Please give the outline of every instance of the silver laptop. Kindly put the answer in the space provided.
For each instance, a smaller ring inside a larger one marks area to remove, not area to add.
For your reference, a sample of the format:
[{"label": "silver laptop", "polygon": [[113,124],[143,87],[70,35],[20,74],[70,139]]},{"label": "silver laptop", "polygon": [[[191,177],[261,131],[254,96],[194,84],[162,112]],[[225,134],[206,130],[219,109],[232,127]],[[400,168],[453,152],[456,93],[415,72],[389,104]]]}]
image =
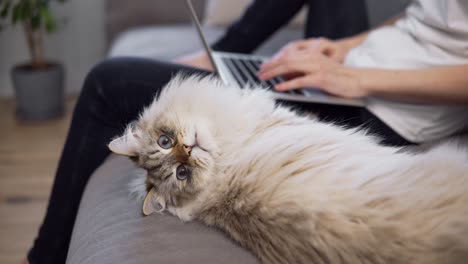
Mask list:
[{"label": "silver laptop", "polygon": [[[212,51],[204,35],[201,24],[193,7],[191,0],[186,0],[191,16],[201,40],[217,74],[226,85],[236,85],[242,88],[249,84],[261,84],[262,86],[271,88],[278,83],[284,81],[280,76],[266,81],[262,81],[257,77],[257,73],[261,64],[269,58],[252,55]],[[347,99],[341,98],[324,93],[318,89],[306,87],[302,89],[293,90],[286,92],[274,92],[275,98],[290,101],[317,103],[354,106],[365,106],[365,101],[357,99]]]}]

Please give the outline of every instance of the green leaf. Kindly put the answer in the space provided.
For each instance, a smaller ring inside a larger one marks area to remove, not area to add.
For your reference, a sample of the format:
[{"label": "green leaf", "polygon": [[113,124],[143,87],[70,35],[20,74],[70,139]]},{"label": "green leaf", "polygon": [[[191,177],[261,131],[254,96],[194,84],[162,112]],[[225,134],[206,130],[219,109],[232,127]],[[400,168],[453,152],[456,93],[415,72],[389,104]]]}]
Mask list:
[{"label": "green leaf", "polygon": [[2,10],[0,12],[0,16],[1,18],[5,18],[8,14],[11,6],[11,1],[7,0],[4,4]]},{"label": "green leaf", "polygon": [[33,15],[35,16],[31,17],[31,26],[34,31],[39,29],[41,26],[41,20],[42,20],[40,15]]},{"label": "green leaf", "polygon": [[52,32],[56,30],[56,24],[54,19],[48,7],[46,6],[41,6],[40,13],[41,13],[41,17],[44,19],[45,25],[47,32]]},{"label": "green leaf", "polygon": [[33,9],[32,3],[28,0],[24,0],[26,1],[20,1],[22,2],[21,9],[21,15],[20,20],[24,21],[25,20],[32,19]]},{"label": "green leaf", "polygon": [[16,24],[19,19],[20,21],[21,13],[21,6],[20,4],[22,3],[17,3],[19,4],[14,5],[13,9],[12,20],[12,24]]},{"label": "green leaf", "polygon": [[[37,30],[43,27],[47,32],[51,32],[55,31],[57,27],[57,23],[50,10],[49,5],[52,0],[0,0],[0,22],[2,18],[9,18],[12,24],[14,25],[20,22],[25,22],[30,23],[33,30]],[[60,3],[65,3],[67,0],[54,0]]]}]

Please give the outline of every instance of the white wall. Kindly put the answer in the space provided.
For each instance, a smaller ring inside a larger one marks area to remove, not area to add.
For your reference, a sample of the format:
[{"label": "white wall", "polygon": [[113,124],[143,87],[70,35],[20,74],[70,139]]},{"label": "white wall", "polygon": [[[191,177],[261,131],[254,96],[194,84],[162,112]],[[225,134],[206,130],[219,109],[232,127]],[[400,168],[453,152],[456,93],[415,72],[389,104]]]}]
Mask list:
[{"label": "white wall", "polygon": [[[92,65],[103,58],[105,54],[105,27],[104,23],[105,9],[105,4],[104,0],[68,0],[64,5],[56,4],[52,6],[53,11],[56,16],[62,23],[59,24],[58,31],[50,35],[47,35],[45,40],[46,56],[51,59],[60,61],[65,65],[66,71],[66,89],[68,94],[76,94],[81,87],[84,77]],[[28,57],[28,52],[25,41],[24,35],[20,26],[13,28],[8,28],[0,32],[0,97],[13,96],[13,90],[10,75],[10,71],[13,65],[20,62],[24,62]]]}]

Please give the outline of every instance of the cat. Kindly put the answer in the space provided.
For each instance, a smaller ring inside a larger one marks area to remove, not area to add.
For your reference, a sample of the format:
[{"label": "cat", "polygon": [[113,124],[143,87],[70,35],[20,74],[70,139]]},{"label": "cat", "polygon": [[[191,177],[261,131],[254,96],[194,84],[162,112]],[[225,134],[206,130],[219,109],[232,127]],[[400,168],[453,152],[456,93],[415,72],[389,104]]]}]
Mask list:
[{"label": "cat", "polygon": [[140,195],[144,196],[143,211],[145,215],[166,211],[185,221],[197,220],[222,229],[241,245],[249,249],[264,263],[468,263],[468,154],[455,146],[443,145],[422,154],[411,154],[396,148],[379,145],[378,138],[369,135],[363,129],[347,129],[300,114],[290,108],[276,104],[271,92],[261,88],[238,88],[224,85],[213,77],[176,76],[141,114],[138,120],[127,127],[123,135],[111,141],[109,147],[113,152],[128,156],[148,173],[144,179],[138,178]]}]

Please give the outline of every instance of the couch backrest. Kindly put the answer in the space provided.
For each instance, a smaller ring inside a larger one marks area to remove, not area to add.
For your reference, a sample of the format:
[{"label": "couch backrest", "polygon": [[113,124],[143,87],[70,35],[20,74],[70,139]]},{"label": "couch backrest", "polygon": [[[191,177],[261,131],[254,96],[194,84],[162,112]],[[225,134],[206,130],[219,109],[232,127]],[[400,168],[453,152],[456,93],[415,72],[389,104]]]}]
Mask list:
[{"label": "couch backrest", "polygon": [[[181,23],[186,23],[190,22],[190,16],[187,9],[185,1],[181,0],[106,0],[106,26],[107,40],[110,42],[120,33],[131,28],[140,26],[156,24]],[[205,0],[192,0],[192,1],[198,15],[203,16]]]},{"label": "couch backrest", "polygon": [[[120,32],[127,30],[133,27],[155,24],[182,23],[187,23],[191,21],[186,6],[185,1],[181,0],[107,0],[106,17],[107,38],[110,43]],[[366,0],[369,13],[369,20],[372,26],[380,23],[389,17],[402,10],[410,0],[391,0],[387,1],[377,0]],[[191,0],[195,8],[200,17],[203,17],[205,4],[208,0]]]}]

